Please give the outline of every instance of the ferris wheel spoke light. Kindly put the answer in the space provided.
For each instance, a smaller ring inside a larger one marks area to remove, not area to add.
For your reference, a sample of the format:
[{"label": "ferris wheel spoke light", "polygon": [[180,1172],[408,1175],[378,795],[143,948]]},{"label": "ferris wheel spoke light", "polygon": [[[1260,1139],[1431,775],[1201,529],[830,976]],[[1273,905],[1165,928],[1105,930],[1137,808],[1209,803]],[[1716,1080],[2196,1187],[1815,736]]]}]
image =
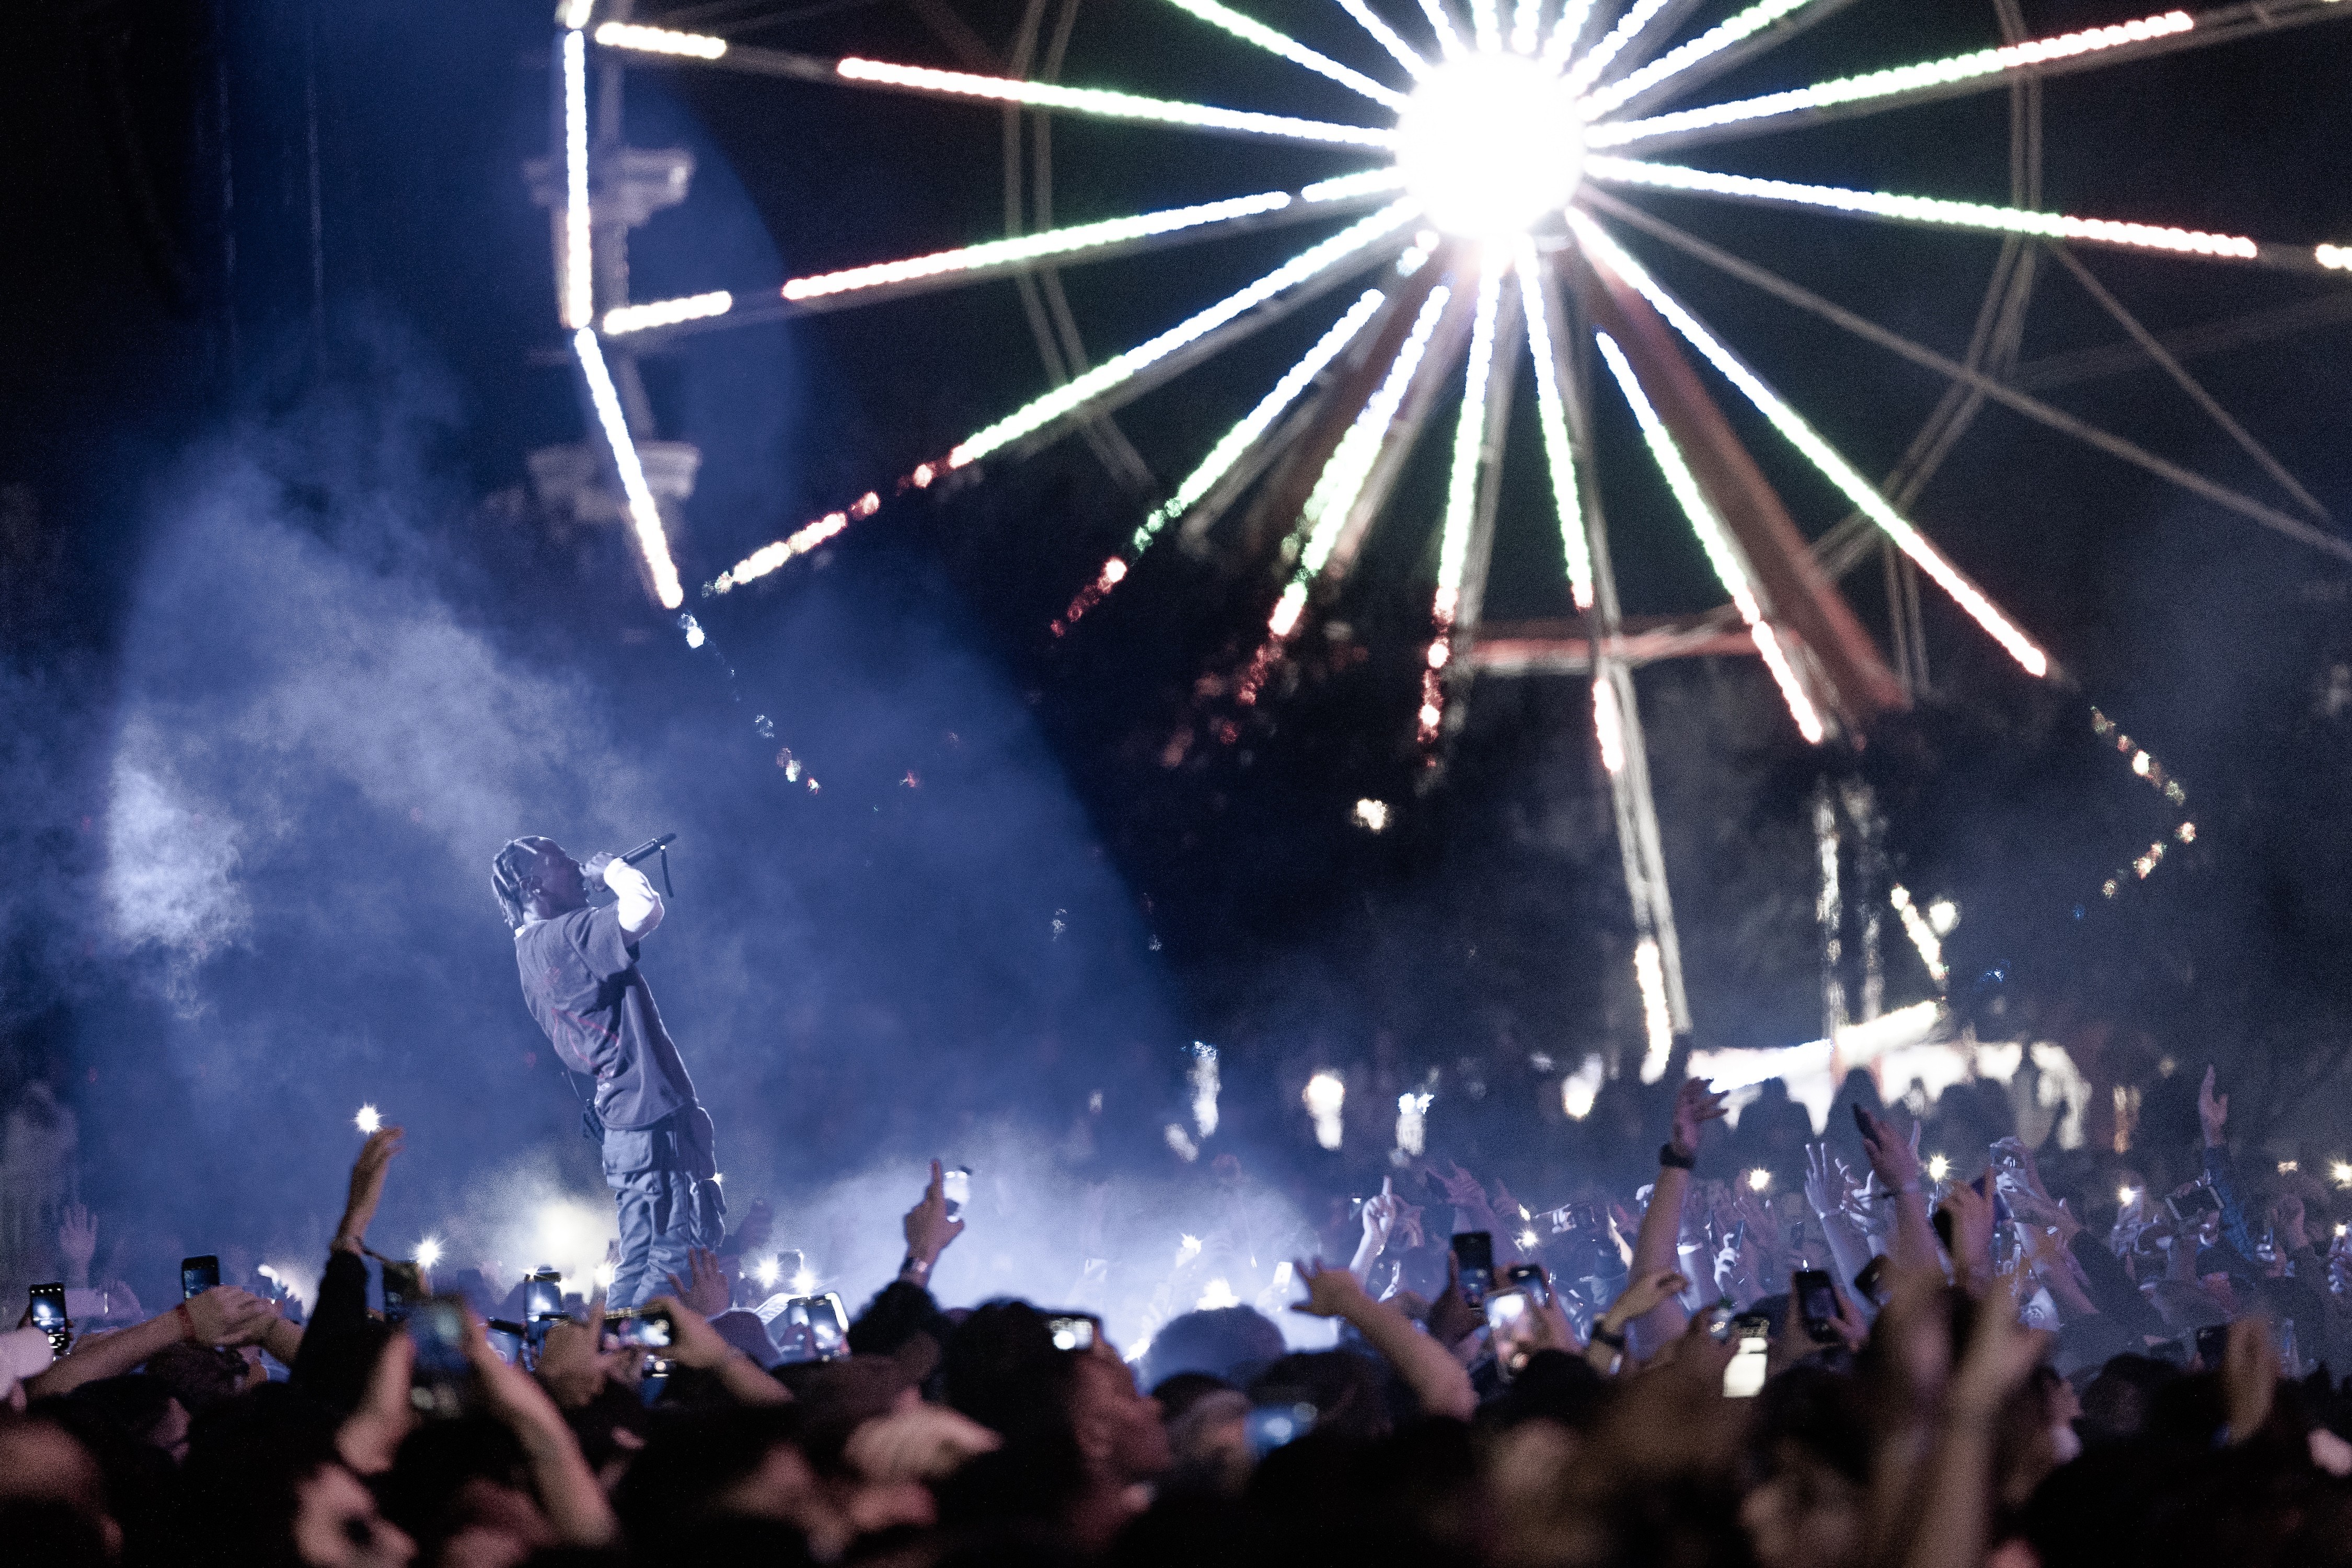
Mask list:
[{"label": "ferris wheel spoke light", "polygon": [[1419,4],[1439,41],[1442,52],[1447,59],[1459,58],[1468,53],[1451,12],[1447,8],[1447,0],[1419,0]]},{"label": "ferris wheel spoke light", "polygon": [[1596,0],[1566,0],[1545,46],[1540,62],[1556,71],[1563,68],[1580,38],[1592,11]]},{"label": "ferris wheel spoke light", "polygon": [[600,47],[710,60],[719,59],[727,53],[728,43],[724,37],[666,28],[609,20],[596,27],[593,37]]},{"label": "ferris wheel spoke light", "polygon": [[1451,658],[1451,640],[1475,514],[1486,435],[1487,396],[1496,353],[1496,323],[1505,269],[1491,263],[1483,268],[1476,303],[1463,397],[1451,458],[1446,506],[1442,527],[1437,582],[1433,605],[1433,635],[1425,653],[1423,674],[1423,698],[1419,715],[1419,742],[1425,746],[1435,742],[1444,716],[1444,694],[1443,673]]},{"label": "ferris wheel spoke light", "polygon": [[1646,1049],[1640,1071],[1641,1082],[1651,1085],[1662,1079],[1669,1064],[1673,1045],[1672,1016],[1665,991],[1663,961],[1656,937],[1645,934],[1639,939],[1634,954],[1634,969],[1644,1017]]},{"label": "ferris wheel spoke light", "polygon": [[1913,222],[2107,244],[2237,260],[2257,260],[2262,247],[2249,237],[1942,199],[1763,179],[1607,156],[1588,157],[1584,171],[1595,178],[1656,188],[1719,195],[1749,200],[1812,206]]},{"label": "ferris wheel spoke light", "polygon": [[1299,524],[1308,531],[1292,575],[1269,618],[1269,630],[1274,638],[1286,637],[1298,623],[1312,579],[1327,566],[1343,525],[1371,471],[1450,298],[1450,289],[1441,284],[1431,290],[1381,384],[1359,415],[1325,465],[1302,510]]},{"label": "ferris wheel spoke light", "polygon": [[1849,77],[1763,96],[1592,128],[1588,140],[1594,146],[1615,145],[1665,133],[1690,131],[1937,89],[2052,61],[2166,37],[2193,29],[2195,19],[2186,11],[2175,10],[2137,20]]},{"label": "ferris wheel spoke light", "polygon": [[576,31],[584,27],[593,11],[594,0],[564,0],[560,21],[564,28]]},{"label": "ferris wheel spoke light", "polygon": [[1429,68],[1428,61],[1408,44],[1362,0],[1338,0],[1343,10],[1360,26],[1411,75],[1417,79]]},{"label": "ferris wheel spoke light", "polygon": [[1670,4],[1672,0],[1636,0],[1612,29],[1570,66],[1566,84],[1571,95],[1581,94],[1595,82],[1615,58]]},{"label": "ferris wheel spoke light", "polygon": [[1514,22],[1510,43],[1511,51],[1523,55],[1535,55],[1539,40],[1541,15],[1541,0],[1517,0],[1514,14]]},{"label": "ferris wheel spoke light", "polygon": [[[816,548],[842,532],[853,520],[866,518],[880,509],[879,494],[869,491],[850,506],[812,521],[784,539],[761,548],[714,580],[705,592],[726,593],[734,587],[772,574],[794,558]],[[924,465],[909,481],[919,488],[929,483],[930,465]]]},{"label": "ferris wheel spoke light", "polygon": [[1590,610],[1593,601],[1591,558],[1582,522],[1582,510],[1556,353],[1538,277],[1540,262],[1531,240],[1522,237],[1516,263],[1521,284],[1529,345],[1536,374],[1539,419],[1573,601],[1578,610]]},{"label": "ferris wheel spoke light", "polygon": [[959,468],[1046,426],[1139,373],[1146,367],[1290,288],[1349,259],[1412,219],[1418,209],[1413,202],[1402,199],[1317,245],[1254,282],[1158,336],[1097,366],[963,441],[949,454],[948,468]]},{"label": "ferris wheel spoke light", "polygon": [[1289,60],[1393,110],[1402,109],[1403,95],[1265,25],[1214,0],[1171,0],[1181,9],[1268,52]]},{"label": "ferris wheel spoke light", "polygon": [[1653,456],[1698,538],[1718,578],[1740,613],[1801,734],[1809,742],[1819,743],[1826,737],[1823,722],[1762,611],[1726,531],[1643,390],[1618,343],[1605,332],[1595,332],[1597,344],[1633,410]]},{"label": "ferris wheel spoke light", "polygon": [[657,599],[666,609],[677,609],[683,603],[683,592],[656,503],[650,491],[614,384],[594,331],[584,327],[574,333],[572,342],[623,488],[633,530],[651,576]]},{"label": "ferris wheel spoke light", "polygon": [[615,336],[677,324],[688,321],[715,318],[725,314],[732,309],[733,299],[730,293],[721,290],[697,295],[618,307],[605,312],[602,330],[606,337]]},{"label": "ferris wheel spoke light", "polygon": [[590,186],[588,121],[584,37],[575,29],[567,31],[562,42],[566,189],[564,226],[562,323],[568,329],[586,328],[593,320],[593,213]]},{"label": "ferris wheel spoke light", "polygon": [[1585,254],[1633,286],[1804,455],[1847,500],[1868,517],[2029,673],[2040,679],[2049,672],[2048,656],[2011,623],[1854,468],[1828,442],[1590,219],[1577,213],[1570,219]]},{"label": "ferris wheel spoke light", "polygon": [[1503,47],[1497,0],[1471,0],[1475,41],[1478,51],[1488,53],[1499,52]]},{"label": "ferris wheel spoke light", "polygon": [[1381,289],[1368,289],[1286,374],[1265,396],[1213,447],[1206,458],[1180,485],[1169,500],[1150,513],[1130,540],[1130,553],[1140,554],[1164,527],[1198,503],[1361,331],[1385,300]]},{"label": "ferris wheel spoke light", "polygon": [[1248,217],[1286,208],[1295,200],[1288,193],[1274,192],[1065,227],[902,259],[790,279],[781,287],[785,300],[798,301],[953,273],[1022,263],[1171,232]]},{"label": "ferris wheel spoke light", "polygon": [[1672,77],[1771,25],[1814,0],[1759,0],[1745,9],[1617,80],[1591,92],[1583,101],[1587,119],[1595,119]]},{"label": "ferris wheel spoke light", "polygon": [[838,60],[835,70],[844,79],[951,96],[1015,103],[1118,120],[1148,121],[1329,144],[1389,148],[1395,142],[1393,132],[1145,97],[1107,89],[1085,89],[868,60],[853,57]]},{"label": "ferris wheel spoke light", "polygon": [[1606,674],[1596,675],[1592,687],[1596,737],[1600,756],[1606,772],[1613,778],[1623,772],[1626,762],[1622,717],[1614,686]]},{"label": "ferris wheel spoke light", "polygon": [[1310,203],[1338,201],[1399,189],[1406,183],[1403,174],[1391,165],[1317,182],[1302,188],[1298,195],[1300,200]]},{"label": "ferris wheel spoke light", "polygon": [[2352,247],[2340,247],[2325,243],[2315,246],[2315,258],[2319,266],[2324,268],[2352,271]]}]

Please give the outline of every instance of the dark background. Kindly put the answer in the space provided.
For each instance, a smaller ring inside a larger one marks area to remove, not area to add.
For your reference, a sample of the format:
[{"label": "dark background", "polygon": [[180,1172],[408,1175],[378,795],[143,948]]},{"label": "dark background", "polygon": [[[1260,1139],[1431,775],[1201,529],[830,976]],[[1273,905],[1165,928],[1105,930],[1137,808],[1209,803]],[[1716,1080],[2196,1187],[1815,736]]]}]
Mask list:
[{"label": "dark background", "polygon": [[[1432,1086],[1431,1147],[1536,1189],[1642,1156],[1641,1110],[1566,1125],[1557,1079],[1589,1052],[1639,1053],[1622,879],[1580,681],[1482,680],[1440,787],[1423,789],[1412,738],[1444,441],[1429,439],[1322,640],[1233,742],[1161,757],[1197,712],[1194,682],[1244,655],[1275,588],[1238,563],[1163,549],[1068,638],[1045,628],[1144,510],[1075,438],[952,492],[908,496],[769,582],[696,609],[713,640],[694,652],[643,596],[619,534],[560,528],[533,504],[523,455],[583,435],[553,315],[547,223],[520,175],[546,149],[548,16],[540,5],[121,3],[13,9],[0,117],[15,157],[0,446],[8,868],[0,952],[0,1107],[45,1083],[79,1121],[79,1190],[121,1221],[126,1270],[224,1230],[289,1247],[330,1222],[362,1100],[413,1128],[397,1225],[476,1227],[596,1181],[566,1093],[514,995],[486,864],[508,834],[546,830],[581,852],[678,830],[677,897],[650,973],[721,1127],[735,1183],[792,1204],[844,1173],[1004,1140],[1053,1153],[1046,1180],[1170,1172],[1189,1041],[1223,1047],[1222,1143],[1297,1194],[1363,1186],[1385,1163],[1394,1095]],[[1699,1045],[1788,1045],[1821,1032],[1808,798],[1822,777],[1876,786],[1900,880],[1958,900],[1954,991],[1996,1036],[2063,1038],[2099,1082],[2147,1087],[2147,1137],[2183,1137],[2180,1064],[2223,1063],[2244,1133],[2320,1152],[2341,1142],[2352,765],[2352,572],[1995,407],[1982,413],[1915,515],[2079,683],[2038,687],[1927,587],[1932,696],[1851,750],[1804,749],[1753,662],[1688,660],[1640,676]],[[1009,282],[792,323],[691,336],[646,366],[662,436],[697,442],[705,466],[676,543],[689,584],[994,419],[1047,385]],[[692,197],[631,237],[636,299],[730,288],[1002,234],[1001,117],[991,110],[718,74],[633,72],[628,139],[697,154]],[[2050,83],[2045,205],[2303,244],[2352,238],[2344,30],[2322,26]],[[1996,241],[1660,195],[1651,209],[1948,353],[1965,346]],[[1933,378],[1635,237],[1629,243],[1869,474],[1890,468],[1942,389]],[[2008,199],[2005,93],[1668,155],[1703,166],[1996,202]],[[1354,165],[1333,153],[1066,121],[1055,126],[1055,216],[1066,222],[1297,184]],[[1108,0],[1080,16],[1064,79],[1344,118],[1358,100],[1148,0]],[[2349,502],[2342,317],[2191,363],[2196,373],[2331,508]],[[1065,274],[1096,357],[1140,339],[1318,237],[1312,227]],[[1687,612],[1715,602],[1706,568],[1612,395],[1600,398],[1603,489],[1628,612]],[[1993,42],[1990,5],[1860,5],[1701,94],[1729,97]],[[1119,423],[1169,485],[1322,329],[1312,310],[1125,411]],[[2332,280],[2084,249],[2096,274],[2160,332],[2326,295]],[[2070,411],[2267,500],[2269,482],[2151,366],[2052,393]],[[748,42],[968,66],[915,8],[877,1],[711,16]],[[1523,464],[1507,492],[1487,616],[1562,614],[1567,602],[1538,469]],[[2187,784],[2199,839],[2113,901],[2097,887],[2175,818],[2089,731],[2094,700]],[[2028,361],[2120,335],[2050,263],[2029,318]],[[1383,62],[1334,7],[1267,5],[1266,18],[1369,70]],[[1313,1149],[1298,1090],[1323,1066],[1352,1084],[1344,1152]],[[1807,530],[1844,509],[1733,409]],[[2040,35],[2137,14],[2085,0],[2027,7]],[[986,49],[1004,49],[1019,13],[1000,0],[960,11]],[[1932,994],[1890,921],[1889,1005]],[[1885,626],[1874,564],[1846,584],[1867,623]],[[1379,837],[1351,822],[1360,797],[1396,808]]]}]

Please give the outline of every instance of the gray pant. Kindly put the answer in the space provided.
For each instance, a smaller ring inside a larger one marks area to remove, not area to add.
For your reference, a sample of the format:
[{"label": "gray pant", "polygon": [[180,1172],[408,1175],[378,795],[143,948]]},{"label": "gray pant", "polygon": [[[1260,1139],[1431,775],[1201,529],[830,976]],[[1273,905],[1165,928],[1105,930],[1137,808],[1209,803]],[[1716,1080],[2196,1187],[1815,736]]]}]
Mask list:
[{"label": "gray pant", "polygon": [[644,1130],[606,1129],[603,1145],[603,1168],[616,1202],[621,1257],[606,1297],[609,1310],[634,1307],[669,1290],[668,1275],[688,1279],[690,1247],[716,1247],[724,1232],[716,1184],[698,1181],[688,1168],[668,1121]]}]

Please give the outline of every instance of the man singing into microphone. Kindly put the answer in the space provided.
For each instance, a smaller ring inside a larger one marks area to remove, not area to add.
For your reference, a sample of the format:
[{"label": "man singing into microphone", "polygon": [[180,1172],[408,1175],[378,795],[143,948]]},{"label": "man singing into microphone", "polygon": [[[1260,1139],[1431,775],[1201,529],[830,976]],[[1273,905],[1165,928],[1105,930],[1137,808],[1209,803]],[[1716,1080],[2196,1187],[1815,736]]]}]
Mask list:
[{"label": "man singing into microphone", "polygon": [[[509,841],[493,860],[493,887],[511,927],[524,999],[563,1066],[594,1079],[594,1100],[586,1118],[591,1134],[601,1138],[603,1169],[617,1205],[621,1256],[606,1300],[612,1310],[635,1306],[661,1291],[667,1275],[689,1276],[688,1248],[719,1245],[724,1209],[717,1182],[711,1119],[702,1106],[636,963],[639,942],[660,924],[665,910],[658,892],[636,868],[602,853],[583,867],[549,837],[527,837]],[[593,877],[617,895],[614,906],[590,907],[587,879]]]}]

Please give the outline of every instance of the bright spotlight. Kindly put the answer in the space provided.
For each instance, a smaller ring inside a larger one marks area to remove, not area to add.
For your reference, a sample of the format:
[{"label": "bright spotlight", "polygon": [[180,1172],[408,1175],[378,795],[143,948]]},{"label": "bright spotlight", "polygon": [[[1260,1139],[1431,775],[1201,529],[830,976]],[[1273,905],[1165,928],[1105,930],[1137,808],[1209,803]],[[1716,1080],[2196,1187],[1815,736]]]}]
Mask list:
[{"label": "bright spotlight", "polygon": [[1938,937],[1948,936],[1959,921],[1960,912],[1958,903],[1948,898],[1938,898],[1929,903],[1927,910],[1927,918],[1931,928]]},{"label": "bright spotlight", "polygon": [[1358,825],[1375,835],[1383,831],[1389,823],[1391,812],[1386,803],[1375,799],[1367,798],[1357,801],[1352,816]]},{"label": "bright spotlight", "polygon": [[1327,1069],[1315,1073],[1305,1087],[1302,1099],[1312,1118],[1318,1144],[1326,1150],[1338,1150],[1342,1144],[1342,1112],[1346,1092],[1343,1081],[1335,1072]]},{"label": "bright spotlight", "polygon": [[372,1104],[363,1104],[358,1110],[354,1118],[354,1124],[363,1134],[372,1135],[381,1129],[383,1122],[377,1108]]},{"label": "bright spotlight", "polygon": [[780,1264],[775,1257],[770,1257],[760,1261],[755,1270],[755,1276],[761,1289],[771,1289],[775,1285],[780,1275]]},{"label": "bright spotlight", "polygon": [[1435,226],[1450,234],[1487,242],[1513,239],[1565,205],[1581,176],[1585,153],[1581,122],[1570,92],[1558,73],[1524,56],[1481,53],[1448,61],[1422,79],[1399,120],[1397,158],[1408,190]]},{"label": "bright spotlight", "polygon": [[1747,1184],[1750,1190],[1759,1194],[1769,1191],[1772,1183],[1772,1173],[1767,1169],[1759,1167],[1749,1170],[1747,1175]]},{"label": "bright spotlight", "polygon": [[427,1237],[420,1241],[415,1248],[415,1260],[422,1269],[429,1270],[437,1266],[444,1255],[444,1245],[436,1237]]},{"label": "bright spotlight", "polygon": [[1196,1310],[1213,1310],[1233,1308],[1242,1305],[1240,1299],[1233,1290],[1228,1281],[1223,1278],[1215,1278],[1209,1280],[1196,1305]]},{"label": "bright spotlight", "polygon": [[2128,1207],[2135,1203],[2139,1195],[2137,1190],[2128,1185],[2118,1187],[2117,1197],[2119,1205]]},{"label": "bright spotlight", "polygon": [[1940,1183],[1946,1179],[1950,1170],[1950,1163],[1945,1155],[1938,1153],[1930,1156],[1927,1165],[1927,1173],[1930,1179]]},{"label": "bright spotlight", "polygon": [[803,1267],[793,1275],[791,1282],[791,1289],[794,1294],[803,1295],[810,1294],[818,1281],[816,1276],[808,1268]]},{"label": "bright spotlight", "polygon": [[2331,1164],[2330,1175],[2332,1181],[2340,1187],[2352,1187],[2352,1163],[2342,1160],[2336,1160]]}]

